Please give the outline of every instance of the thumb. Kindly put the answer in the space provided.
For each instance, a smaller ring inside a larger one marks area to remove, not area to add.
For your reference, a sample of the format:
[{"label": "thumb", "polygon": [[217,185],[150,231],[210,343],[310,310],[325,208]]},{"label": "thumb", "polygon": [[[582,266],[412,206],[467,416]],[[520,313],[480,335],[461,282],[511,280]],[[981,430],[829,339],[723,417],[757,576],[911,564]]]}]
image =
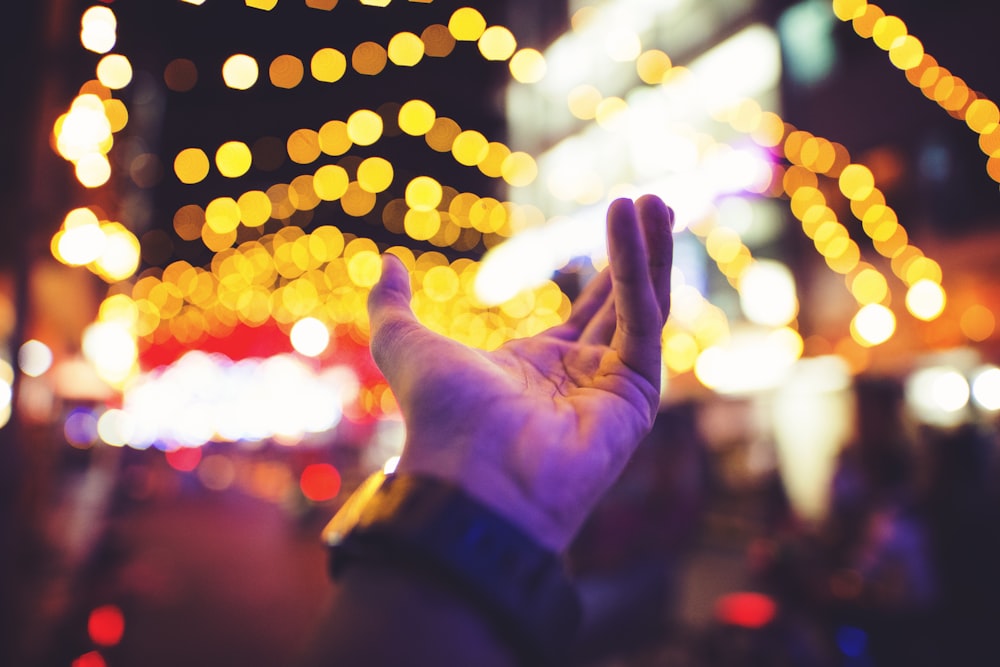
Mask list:
[{"label": "thumb", "polygon": [[371,349],[373,357],[383,374],[388,377],[397,364],[395,357],[403,348],[399,341],[408,334],[424,329],[417,320],[410,306],[411,292],[408,272],[400,259],[390,254],[384,254],[382,261],[382,272],[379,282],[371,289],[368,301],[368,309],[371,332]]}]

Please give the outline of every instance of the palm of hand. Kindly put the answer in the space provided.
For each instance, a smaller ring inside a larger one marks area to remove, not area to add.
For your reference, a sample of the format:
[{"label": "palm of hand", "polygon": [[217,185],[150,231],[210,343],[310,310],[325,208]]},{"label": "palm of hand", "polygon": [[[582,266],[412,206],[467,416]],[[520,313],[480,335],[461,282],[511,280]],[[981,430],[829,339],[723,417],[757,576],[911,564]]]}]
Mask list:
[{"label": "palm of hand", "polygon": [[498,495],[505,506],[531,508],[539,513],[536,522],[572,525],[572,532],[624,465],[634,444],[649,429],[658,399],[658,388],[624,365],[609,346],[565,341],[551,335],[512,341],[493,352],[479,352],[426,332],[433,339],[418,343],[413,360],[417,384],[400,399],[408,425],[408,442],[400,470],[441,475],[461,482],[468,492],[495,502]]}]

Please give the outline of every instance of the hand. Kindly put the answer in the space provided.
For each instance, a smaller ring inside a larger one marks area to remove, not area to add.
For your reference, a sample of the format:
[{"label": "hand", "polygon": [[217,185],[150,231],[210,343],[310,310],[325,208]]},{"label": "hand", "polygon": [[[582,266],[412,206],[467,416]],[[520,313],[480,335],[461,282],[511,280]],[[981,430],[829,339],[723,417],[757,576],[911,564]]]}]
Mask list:
[{"label": "hand", "polygon": [[427,329],[417,321],[410,307],[409,275],[396,257],[385,256],[381,281],[372,289],[369,302],[373,356],[395,394],[407,427],[406,442],[397,471],[434,476],[456,484],[554,551],[564,550],[604,491],[611,485],[651,425],[659,405],[662,330],[669,312],[673,240],[671,230],[673,214],[660,199],[647,195],[634,202],[623,198],[612,202],[607,215],[609,267],[586,286],[566,323],[529,338],[509,341],[493,352],[475,350]]}]

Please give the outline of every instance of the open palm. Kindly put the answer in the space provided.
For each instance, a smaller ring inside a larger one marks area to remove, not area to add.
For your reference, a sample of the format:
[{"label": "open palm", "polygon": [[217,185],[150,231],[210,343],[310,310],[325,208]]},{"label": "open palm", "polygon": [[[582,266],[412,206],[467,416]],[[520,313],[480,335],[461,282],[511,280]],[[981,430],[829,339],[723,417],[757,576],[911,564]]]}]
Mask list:
[{"label": "open palm", "polygon": [[604,490],[613,482],[653,420],[659,400],[661,332],[669,311],[672,213],[658,198],[647,196],[636,201],[616,200],[608,209],[609,267],[585,288],[566,323],[535,336],[511,341],[492,352],[475,350],[424,328],[411,313],[408,274],[396,258],[386,258],[382,279],[371,293],[372,353],[398,399],[407,427],[406,445],[397,470],[434,476],[453,482],[515,523],[551,549],[563,551]]}]

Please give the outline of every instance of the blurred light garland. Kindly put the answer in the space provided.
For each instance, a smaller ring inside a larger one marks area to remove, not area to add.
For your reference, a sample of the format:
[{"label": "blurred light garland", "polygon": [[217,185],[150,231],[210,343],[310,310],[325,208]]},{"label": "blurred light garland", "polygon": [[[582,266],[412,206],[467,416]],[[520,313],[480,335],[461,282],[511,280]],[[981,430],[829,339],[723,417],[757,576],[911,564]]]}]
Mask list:
[{"label": "blurred light garland", "polygon": [[[345,324],[362,335],[368,330],[363,300],[378,277],[378,252],[398,253],[413,271],[415,309],[428,326],[475,346],[491,348],[512,337],[532,334],[566,318],[570,303],[551,280],[496,307],[478,301],[473,286],[479,262],[448,259],[433,250],[418,255],[402,245],[380,250],[374,242],[325,225],[307,233],[295,225],[238,244],[238,228],[257,228],[271,219],[289,219],[296,211],[310,211],[323,201],[338,201],[349,216],[368,216],[396,179],[392,165],[382,157],[354,158],[348,154],[353,145],[371,146],[381,139],[385,112],[360,109],[345,120],[331,120],[318,129],[301,128],[288,137],[284,149],[291,161],[305,166],[325,155],[342,160],[267,188],[180,207],[174,215],[174,230],[181,239],[200,239],[216,255],[208,269],[177,262],[132,278],[139,259],[135,236],[95,207],[86,208],[99,223],[78,212],[69,216],[52,242],[54,256],[68,264],[85,266],[115,285],[98,316],[126,324],[135,335],[153,344],[170,338],[194,344],[204,335],[223,335],[238,323],[257,325],[271,319],[288,329],[303,318],[314,317],[332,327]],[[942,284],[941,267],[912,244],[867,167],[853,161],[844,146],[793,127],[749,98],[711,112],[712,116],[790,164],[774,166],[770,179],[754,189],[758,194],[788,198],[790,209],[831,270],[841,274],[860,308],[891,303],[886,279],[876,267],[862,260],[861,252],[819,188],[818,175],[833,179],[876,250],[908,288]],[[491,26],[476,8],[457,9],[446,24],[430,24],[417,32],[400,31],[385,44],[361,42],[349,54],[328,46],[311,55],[307,70],[317,82],[336,83],[350,67],[360,75],[377,76],[389,64],[409,68],[425,57],[452,57],[458,42],[475,42],[484,60],[508,61],[512,79],[528,86],[545,80],[546,56],[533,48],[518,48],[517,38],[504,26]],[[81,184],[98,188],[109,180],[113,135],[127,126],[128,108],[112,95],[132,81],[128,57],[113,53],[118,25],[110,7],[95,6],[84,12],[80,39],[86,49],[106,54],[67,112],[55,123],[53,145],[75,167]],[[546,216],[537,208],[458,191],[425,175],[410,179],[406,198],[387,197],[380,218],[389,231],[443,247],[469,250],[482,243],[489,248],[521,230],[544,225]],[[912,83],[979,134],[990,175],[1000,182],[1000,113],[994,103],[971,91],[927,54],[901,21],[863,0],[833,0],[833,13],[884,49]],[[394,120],[406,135],[423,138],[431,150],[451,153],[456,161],[515,187],[530,184],[538,174],[535,158],[439,115],[429,103],[415,98],[397,106]],[[755,259],[735,231],[713,226],[709,215],[690,227],[734,288]],[[714,323],[709,337],[671,321],[665,330],[668,369],[676,373],[693,367],[692,349],[704,349],[729,329],[723,313],[706,302],[702,309]],[[674,66],[668,54],[621,39],[607,55],[617,61],[634,60],[639,79],[651,88],[690,78],[690,69]],[[629,104],[617,96],[604,97],[594,86],[575,87],[567,100],[567,109],[578,118],[610,129]],[[222,176],[237,179],[253,167],[254,147],[229,141],[216,148],[214,165]],[[305,81],[306,61],[291,53],[272,58],[266,74],[273,87],[291,89]],[[191,147],[176,154],[173,171],[182,183],[199,183],[207,177],[213,165],[205,149]],[[257,85],[257,59],[236,53],[223,67],[226,84],[241,88]],[[121,237],[115,270],[109,270],[96,255],[82,254],[65,239],[88,238],[95,249],[106,244],[111,231]],[[164,80],[176,94],[190,89],[198,71],[193,62],[177,58],[166,65]],[[307,7],[330,12],[338,0],[306,0]],[[248,8],[272,10],[277,0],[246,0]],[[389,1],[361,3],[385,8]],[[409,194],[428,187],[431,195]],[[574,27],[585,22],[574,15]]]}]

